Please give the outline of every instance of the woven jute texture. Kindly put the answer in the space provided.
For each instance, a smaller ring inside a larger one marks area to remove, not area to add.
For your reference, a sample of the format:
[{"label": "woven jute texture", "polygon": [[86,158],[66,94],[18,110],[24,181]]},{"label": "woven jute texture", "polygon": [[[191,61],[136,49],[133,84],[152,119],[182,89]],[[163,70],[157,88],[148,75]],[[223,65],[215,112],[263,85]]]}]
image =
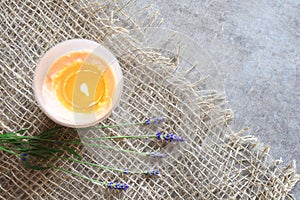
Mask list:
[{"label": "woven jute texture", "polygon": [[131,187],[126,191],[115,191],[96,184],[53,169],[41,171],[27,170],[15,156],[0,152],[0,199],[294,199],[290,193],[299,177],[295,172],[295,164],[282,166],[281,161],[272,159],[268,153],[269,148],[261,146],[254,137],[232,132],[228,124],[233,115],[225,106],[225,100],[221,93],[207,87],[204,76],[194,83],[188,81],[187,76],[195,69],[191,66],[181,70],[176,67],[181,60],[175,55],[158,50],[146,48],[140,37],[130,34],[129,30],[136,29],[142,36],[148,27],[157,27],[161,22],[155,13],[146,9],[132,10],[133,1],[126,2],[112,1],[102,2],[80,1],[9,1],[3,0],[0,4],[0,89],[1,93],[0,116],[0,134],[31,127],[30,131],[23,134],[34,135],[56,125],[42,113],[35,100],[32,87],[34,71],[40,57],[55,44],[69,39],[80,38],[89,39],[104,44],[117,56],[124,74],[124,89],[120,105],[103,124],[125,123],[145,120],[149,117],[162,116],[167,120],[161,127],[148,128],[135,126],[102,131],[78,132],[80,137],[110,134],[114,135],[133,134],[150,134],[159,129],[181,135],[187,139],[186,143],[158,147],[151,141],[145,140],[113,142],[110,145],[133,150],[146,151],[159,148],[169,156],[161,161],[148,160],[134,156],[117,154],[103,149],[77,148],[85,160],[109,166],[137,169],[158,168],[162,173],[156,177],[148,177],[140,175],[128,175],[72,163],[53,160],[53,164],[97,180],[121,182],[125,182]]}]

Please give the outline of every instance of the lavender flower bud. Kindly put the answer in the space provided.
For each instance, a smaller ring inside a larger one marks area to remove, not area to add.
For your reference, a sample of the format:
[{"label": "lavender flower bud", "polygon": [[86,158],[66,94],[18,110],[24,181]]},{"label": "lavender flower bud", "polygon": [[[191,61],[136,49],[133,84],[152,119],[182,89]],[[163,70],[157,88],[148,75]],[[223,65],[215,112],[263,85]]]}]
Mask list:
[{"label": "lavender flower bud", "polygon": [[124,171],[125,174],[129,174],[128,168],[125,168]]},{"label": "lavender flower bud", "polygon": [[181,142],[186,141],[185,139],[177,135],[173,134],[172,136],[172,140],[177,142]]},{"label": "lavender flower bud", "polygon": [[160,174],[159,170],[146,170],[145,173],[147,175],[153,176],[151,175],[155,176],[159,174]]},{"label": "lavender flower bud", "polygon": [[151,119],[148,118],[145,122],[148,126],[149,125],[151,124]]},{"label": "lavender flower bud", "polygon": [[163,133],[159,132],[156,134],[158,140],[161,140],[162,138],[162,134]]},{"label": "lavender flower bud", "polygon": [[111,189],[115,189],[124,190],[124,191],[128,189],[129,187],[127,184],[123,183],[117,183],[109,182],[107,186],[107,187]]},{"label": "lavender flower bud", "polygon": [[145,122],[145,124],[149,125],[154,124],[158,124],[164,122],[164,118],[160,117],[159,117],[152,119],[148,118]]},{"label": "lavender flower bud", "polygon": [[26,156],[27,158],[28,154],[24,153],[19,156],[21,156],[21,160],[24,161],[26,161]]},{"label": "lavender flower bud", "polygon": [[185,139],[177,135],[168,133],[163,134],[162,132],[158,132],[156,135],[158,140],[163,140],[163,139],[167,141],[181,142],[186,141]]}]

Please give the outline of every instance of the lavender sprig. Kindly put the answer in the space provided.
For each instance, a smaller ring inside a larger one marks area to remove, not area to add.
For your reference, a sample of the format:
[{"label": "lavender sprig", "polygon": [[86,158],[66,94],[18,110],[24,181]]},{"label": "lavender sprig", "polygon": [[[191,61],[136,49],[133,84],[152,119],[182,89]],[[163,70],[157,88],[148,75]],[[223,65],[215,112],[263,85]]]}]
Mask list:
[{"label": "lavender sprig", "polygon": [[115,167],[110,167],[103,165],[89,162],[75,159],[71,158],[61,157],[57,157],[56,155],[56,158],[58,158],[62,160],[70,161],[76,163],[85,164],[91,166],[97,167],[108,170],[123,173],[128,175],[129,174],[146,174],[150,175],[150,172],[152,172],[152,175],[157,175],[158,173],[155,174],[154,171],[159,172],[158,170],[137,171],[133,171],[128,169],[128,168],[123,169],[113,168]]},{"label": "lavender sprig", "polygon": [[159,152],[143,152],[131,150],[121,149],[123,148],[118,148],[110,146],[100,145],[96,144],[92,144],[84,142],[75,142],[69,141],[71,142],[64,142],[67,144],[79,144],[92,147],[107,149],[111,149],[112,150],[121,152],[134,154],[143,156],[147,156],[155,158],[162,158],[166,156],[163,153]]},{"label": "lavender sprig", "polygon": [[159,172],[161,171],[157,170],[153,169],[155,170],[148,170],[144,171],[144,174],[151,176],[155,176],[161,173]]},{"label": "lavender sprig", "polygon": [[[96,141],[97,140],[114,139],[134,139],[151,138],[155,138],[159,140],[164,140],[172,142],[182,142],[186,141],[184,138],[172,133],[167,133],[157,132],[156,134],[152,135],[136,135],[118,136],[109,136],[94,138],[81,138],[81,140],[92,140]],[[67,141],[69,140],[64,140]]]},{"label": "lavender sprig", "polygon": [[111,128],[124,127],[128,127],[138,125],[144,125],[159,124],[164,122],[166,120],[162,117],[157,117],[155,118],[149,118],[144,121],[140,122],[130,123],[126,123],[114,125],[102,126],[104,125],[97,126],[86,128],[81,128],[84,129],[102,129]]},{"label": "lavender sprig", "polygon": [[117,189],[126,191],[129,187],[127,184],[123,183],[119,183],[109,182],[106,186],[111,189]]},{"label": "lavender sprig", "polygon": [[52,168],[57,169],[57,170],[62,171],[69,174],[80,177],[80,178],[88,180],[97,184],[100,184],[110,189],[113,189],[124,190],[124,191],[128,189],[130,187],[125,183],[117,183],[111,182],[99,181],[85,176],[74,172],[72,171],[67,170],[59,167],[54,167]]},{"label": "lavender sprig", "polygon": [[172,142],[182,142],[186,141],[185,139],[175,134],[171,133],[166,133],[158,132],[156,135],[157,139],[160,140],[164,140]]},{"label": "lavender sprig", "polygon": [[148,118],[145,122],[146,125],[157,124],[162,123],[166,120],[165,119],[161,117],[156,117],[158,118],[154,118],[152,119]]}]

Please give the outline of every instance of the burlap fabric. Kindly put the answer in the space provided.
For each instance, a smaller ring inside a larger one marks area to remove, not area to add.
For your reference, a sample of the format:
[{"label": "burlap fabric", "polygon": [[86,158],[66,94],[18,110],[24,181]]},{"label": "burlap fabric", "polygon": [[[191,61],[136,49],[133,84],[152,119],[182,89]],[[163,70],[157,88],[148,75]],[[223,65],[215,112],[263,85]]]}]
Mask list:
[{"label": "burlap fabric", "polygon": [[[27,128],[33,128],[27,133],[32,135],[56,125],[39,110],[33,95],[32,84],[34,70],[40,56],[57,43],[68,39],[84,38],[103,43],[117,56],[124,73],[124,91],[120,105],[104,124],[110,124],[145,120],[147,117],[162,116],[166,118],[166,122],[161,128],[166,131],[175,132],[187,138],[185,145],[169,145],[161,148],[169,156],[158,163],[129,155],[124,156],[110,153],[100,149],[78,148],[86,160],[113,166],[136,168],[158,167],[161,171],[161,175],[151,178],[139,175],[126,175],[67,162],[53,160],[54,164],[99,180],[129,183],[130,189],[123,192],[106,189],[101,186],[55,170],[37,171],[25,169],[16,157],[0,152],[0,195],[1,199],[293,199],[290,191],[300,177],[295,172],[295,165],[282,166],[280,161],[272,159],[268,153],[268,147],[261,147],[256,138],[231,132],[228,122],[232,116],[230,111],[225,108],[223,95],[209,87],[204,78],[194,83],[189,82],[186,78],[194,68],[187,61],[186,68],[178,69],[178,57],[160,50],[145,48],[141,37],[127,30],[136,29],[142,35],[149,26],[159,26],[160,21],[146,9],[130,11],[132,2],[107,2],[95,3],[87,1],[1,1],[0,8],[1,37],[0,76],[1,104],[0,117],[1,133]],[[145,151],[157,148],[151,141],[138,140],[134,142],[123,141],[109,144],[121,147]],[[155,127],[149,131],[144,127],[129,127],[125,128],[109,130],[110,134],[116,135],[129,134],[138,134],[155,131]],[[79,132],[79,136],[109,134],[104,131]]]}]

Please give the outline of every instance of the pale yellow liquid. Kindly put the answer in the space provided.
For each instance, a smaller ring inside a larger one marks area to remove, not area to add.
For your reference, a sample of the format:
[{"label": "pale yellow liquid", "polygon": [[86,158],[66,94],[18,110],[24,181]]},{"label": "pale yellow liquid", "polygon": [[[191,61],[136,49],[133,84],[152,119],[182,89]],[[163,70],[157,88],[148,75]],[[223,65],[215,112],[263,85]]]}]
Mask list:
[{"label": "pale yellow liquid", "polygon": [[[55,90],[57,97],[64,107],[72,111],[84,113],[88,112],[97,111],[108,106],[111,102],[113,91],[115,87],[115,82],[113,74],[107,63],[100,58],[88,52],[83,51],[81,52],[72,52],[61,57],[53,63],[48,72],[46,80],[46,84],[51,90]],[[93,63],[89,62],[93,60]]]}]

